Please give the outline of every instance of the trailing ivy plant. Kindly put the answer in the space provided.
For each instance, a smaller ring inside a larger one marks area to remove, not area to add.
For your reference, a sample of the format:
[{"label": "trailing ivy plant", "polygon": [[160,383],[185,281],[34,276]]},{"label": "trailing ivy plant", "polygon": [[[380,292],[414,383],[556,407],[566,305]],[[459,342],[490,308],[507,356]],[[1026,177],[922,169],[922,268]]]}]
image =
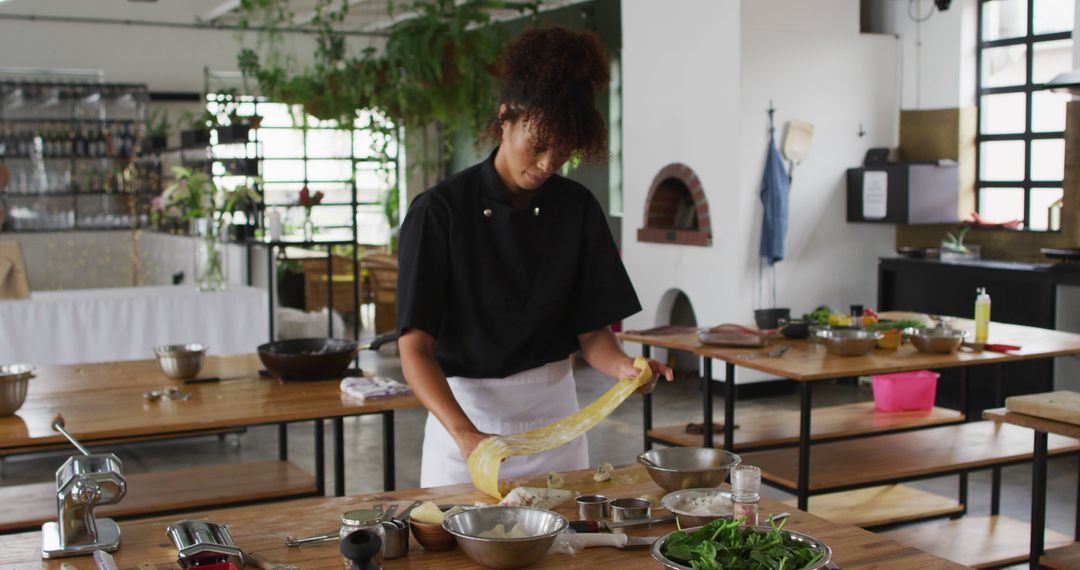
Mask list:
[{"label": "trailing ivy plant", "polygon": [[[383,173],[391,187],[387,197],[386,217],[392,231],[391,248],[396,240],[398,183],[391,167],[394,157],[391,148],[400,127],[423,130],[432,124],[444,134],[439,142],[447,153],[452,132],[480,133],[493,116],[497,102],[496,60],[506,41],[503,31],[492,24],[489,10],[511,6],[503,0],[417,0],[406,2],[387,1],[387,10],[392,18],[395,13],[408,16],[388,27],[385,45],[381,51],[370,47],[355,53],[349,50],[340,26],[347,18],[350,7],[349,0],[317,0],[310,22],[304,26],[315,31],[316,47],[312,64],[302,66],[284,45],[282,31],[299,27],[289,0],[241,0],[242,26],[260,28],[255,46],[242,48],[238,55],[238,66],[246,81],[255,80],[263,95],[274,101],[303,107],[305,112],[321,120],[335,121],[343,129],[361,128],[373,132],[375,158],[382,158]],[[540,0],[512,4],[520,10],[537,14]],[[410,163],[411,168],[429,169],[434,163],[423,155]],[[367,117],[366,124],[357,124],[360,117]]]}]

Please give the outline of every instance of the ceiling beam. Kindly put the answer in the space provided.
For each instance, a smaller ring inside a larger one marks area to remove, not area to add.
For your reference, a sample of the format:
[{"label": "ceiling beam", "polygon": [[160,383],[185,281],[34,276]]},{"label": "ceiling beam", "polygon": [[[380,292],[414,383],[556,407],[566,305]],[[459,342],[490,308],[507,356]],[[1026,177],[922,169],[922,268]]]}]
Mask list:
[{"label": "ceiling beam", "polygon": [[[316,12],[312,11],[298,19],[292,24],[297,27],[306,25],[314,20],[316,16]],[[347,6],[350,8],[358,4],[368,0],[347,0]]]},{"label": "ceiling beam", "polygon": [[198,18],[199,22],[211,23],[215,21],[219,18],[231,12],[240,7],[241,3],[241,0],[224,0],[219,4],[206,12]]}]

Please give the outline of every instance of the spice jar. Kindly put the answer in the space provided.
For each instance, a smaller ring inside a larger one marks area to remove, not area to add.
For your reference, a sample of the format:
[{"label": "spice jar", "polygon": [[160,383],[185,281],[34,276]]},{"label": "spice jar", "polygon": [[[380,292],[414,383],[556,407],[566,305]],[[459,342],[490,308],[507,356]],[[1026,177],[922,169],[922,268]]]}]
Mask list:
[{"label": "spice jar", "polygon": [[[386,533],[381,523],[382,519],[382,512],[374,509],[358,509],[343,513],[341,517],[341,525],[338,537],[342,540],[348,535],[359,530],[368,530],[379,536],[381,545],[386,545]],[[370,566],[376,570],[381,570],[383,562],[383,546],[380,546],[378,553],[371,559]],[[343,557],[344,569],[349,570],[352,565],[352,561]]]}]

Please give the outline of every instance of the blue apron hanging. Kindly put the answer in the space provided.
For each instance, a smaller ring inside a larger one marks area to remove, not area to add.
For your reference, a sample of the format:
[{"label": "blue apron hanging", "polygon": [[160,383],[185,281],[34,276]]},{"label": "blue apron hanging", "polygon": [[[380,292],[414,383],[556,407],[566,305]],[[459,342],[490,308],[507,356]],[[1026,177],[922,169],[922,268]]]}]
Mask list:
[{"label": "blue apron hanging", "polygon": [[761,289],[763,278],[763,265],[767,263],[773,269],[772,290],[772,305],[776,308],[776,282],[775,263],[782,260],[784,256],[784,240],[787,232],[790,179],[785,169],[779,152],[774,141],[772,127],[770,123],[770,136],[768,145],[766,162],[760,189],[760,198],[763,205],[763,219],[759,250],[758,307],[761,308]]}]

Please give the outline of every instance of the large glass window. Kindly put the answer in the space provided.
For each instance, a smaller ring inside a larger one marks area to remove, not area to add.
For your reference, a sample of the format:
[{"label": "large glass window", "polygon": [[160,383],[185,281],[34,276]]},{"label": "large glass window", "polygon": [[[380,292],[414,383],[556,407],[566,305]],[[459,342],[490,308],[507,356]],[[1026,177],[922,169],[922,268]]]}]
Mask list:
[{"label": "large glass window", "polygon": [[994,221],[1022,220],[1024,229],[1042,231],[1059,229],[1057,215],[1063,194],[1065,99],[1059,95],[1040,90],[1041,86],[1059,73],[1072,69],[1073,40],[1072,35],[1075,4],[1074,0],[979,0],[978,74],[977,208],[982,215]]},{"label": "large glass window", "polygon": [[[361,112],[352,130],[341,129],[335,122],[321,121],[304,113],[301,107],[252,99],[240,106],[238,114],[242,116],[259,115],[262,119],[252,138],[248,156],[252,156],[257,145],[261,163],[262,188],[265,208],[279,210],[287,227],[299,227],[303,222],[303,210],[298,204],[300,190],[306,186],[312,194],[322,192],[324,197],[321,205],[313,209],[312,218],[318,232],[323,235],[348,236],[355,229],[358,244],[383,245],[389,243],[390,229],[384,210],[384,204],[397,176],[397,149],[395,137],[368,127],[381,123],[378,118]],[[227,145],[215,147],[215,156],[220,158],[229,151]],[[390,160],[387,164],[376,149],[384,147]],[[241,181],[218,179],[227,186]]]}]

